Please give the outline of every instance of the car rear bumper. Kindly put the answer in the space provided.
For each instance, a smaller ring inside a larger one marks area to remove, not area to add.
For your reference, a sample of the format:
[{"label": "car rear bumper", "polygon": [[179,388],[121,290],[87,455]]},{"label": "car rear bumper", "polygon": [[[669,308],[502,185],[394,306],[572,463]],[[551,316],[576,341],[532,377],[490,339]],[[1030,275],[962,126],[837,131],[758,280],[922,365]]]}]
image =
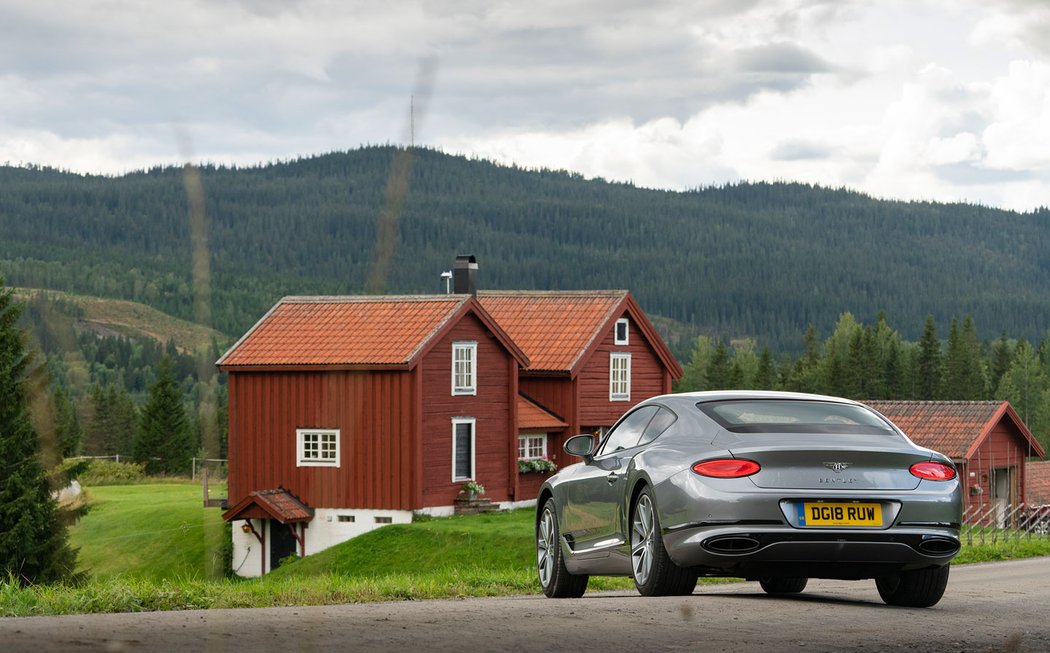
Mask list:
[{"label": "car rear bumper", "polygon": [[664,533],[664,543],[670,556],[678,565],[695,569],[702,575],[752,578],[777,576],[846,579],[872,578],[900,571],[947,564],[958,552],[960,544],[958,528],[940,527],[879,530],[802,530],[786,526],[730,526],[681,528]]}]

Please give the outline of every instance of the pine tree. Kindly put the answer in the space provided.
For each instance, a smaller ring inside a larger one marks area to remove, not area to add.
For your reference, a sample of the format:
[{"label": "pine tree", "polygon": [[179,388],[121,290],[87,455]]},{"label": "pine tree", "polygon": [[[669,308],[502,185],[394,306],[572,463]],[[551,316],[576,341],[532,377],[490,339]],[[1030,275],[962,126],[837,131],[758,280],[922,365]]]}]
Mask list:
[{"label": "pine tree", "polygon": [[706,336],[698,336],[695,341],[689,363],[685,365],[683,377],[676,383],[675,390],[680,392],[708,390],[707,369],[714,352],[715,348],[711,338]]},{"label": "pine tree", "polygon": [[936,326],[932,315],[927,315],[923,334],[920,341],[917,356],[916,375],[917,373],[915,388],[918,395],[917,398],[923,400],[933,400],[939,398],[942,362],[941,347],[940,342],[937,337]]},{"label": "pine tree", "polygon": [[0,281],[0,574],[29,583],[51,583],[73,578],[76,559],[75,551],[68,544],[66,528],[61,522],[56,504],[52,496],[41,454],[38,438],[30,417],[28,383],[30,356],[25,349],[23,332],[16,325],[22,309],[13,303],[12,294]]},{"label": "pine tree", "polygon": [[727,346],[723,341],[719,341],[707,369],[708,389],[726,389],[730,380],[729,378],[730,358]]},{"label": "pine tree", "polygon": [[52,402],[55,413],[54,417],[57,441],[63,457],[70,457],[78,454],[80,449],[83,435],[75,405],[65,388],[59,387],[52,394]]},{"label": "pine tree", "polygon": [[135,461],[145,463],[146,472],[150,474],[176,474],[189,472],[191,459],[196,450],[192,438],[192,433],[182,401],[182,396],[172,371],[169,357],[165,356],[161,361],[156,382],[149,388],[149,398],[142,412],[140,428],[132,450]]},{"label": "pine tree", "polygon": [[1010,367],[1014,354],[1013,349],[1006,335],[1005,331],[1002,331],[999,338],[992,347],[988,383],[993,392],[999,387],[1003,376]]},{"label": "pine tree", "polygon": [[766,390],[772,390],[776,389],[777,383],[777,375],[776,366],[772,356],[772,352],[768,346],[764,346],[759,360],[759,364],[755,375],[754,388]]}]

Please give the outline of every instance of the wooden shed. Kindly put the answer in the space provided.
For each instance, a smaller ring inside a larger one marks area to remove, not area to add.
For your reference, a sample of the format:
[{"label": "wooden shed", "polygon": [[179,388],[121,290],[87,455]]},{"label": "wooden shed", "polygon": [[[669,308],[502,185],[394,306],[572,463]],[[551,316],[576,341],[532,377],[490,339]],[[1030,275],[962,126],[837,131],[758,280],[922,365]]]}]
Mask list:
[{"label": "wooden shed", "polygon": [[1044,450],[1011,405],[1005,401],[869,401],[865,403],[892,421],[919,445],[938,451],[952,458],[959,470],[964,488],[965,514],[970,522],[1004,525],[1015,519],[1028,501],[1028,458],[1044,456]]},{"label": "wooden shed", "polygon": [[[241,575],[266,573],[266,562],[294,552],[312,553],[383,524],[410,521],[414,511],[449,511],[466,480],[480,482],[496,502],[517,499],[517,443],[507,435],[516,431],[518,416],[518,371],[530,361],[472,295],[413,296],[289,297],[281,300],[217,362],[220,369],[229,373],[229,504],[234,506],[223,515],[226,520],[249,520],[243,533],[234,528],[236,562],[258,539],[272,554],[261,556],[261,569],[249,560]],[[278,488],[312,511],[312,519],[295,521],[298,538],[278,540],[289,522],[282,515],[264,510],[257,497]],[[272,553],[279,544],[289,550]]]}]

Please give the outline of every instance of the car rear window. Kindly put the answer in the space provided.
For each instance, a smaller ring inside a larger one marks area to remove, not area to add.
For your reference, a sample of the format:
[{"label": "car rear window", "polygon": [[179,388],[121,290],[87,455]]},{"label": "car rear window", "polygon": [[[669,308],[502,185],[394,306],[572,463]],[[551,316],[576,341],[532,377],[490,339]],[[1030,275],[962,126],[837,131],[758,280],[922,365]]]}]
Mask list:
[{"label": "car rear window", "polygon": [[830,402],[795,400],[763,400],[749,399],[697,403],[697,407],[705,414],[732,433],[829,433],[852,434],[894,434],[889,425],[875,413],[860,406]]}]

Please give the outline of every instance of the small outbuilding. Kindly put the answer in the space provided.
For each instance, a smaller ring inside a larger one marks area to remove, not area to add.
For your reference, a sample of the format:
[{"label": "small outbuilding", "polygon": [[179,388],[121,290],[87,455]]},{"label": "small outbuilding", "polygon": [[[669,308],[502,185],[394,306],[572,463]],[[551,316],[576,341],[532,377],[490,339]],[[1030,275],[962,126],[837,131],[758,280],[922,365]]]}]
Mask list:
[{"label": "small outbuilding", "polygon": [[1044,456],[1045,451],[1008,401],[869,401],[865,403],[892,421],[916,443],[949,456],[959,469],[961,481],[965,489],[964,517],[968,523],[984,523],[1003,526],[1020,519],[1030,500],[1028,495],[1031,485],[1028,458]]}]

